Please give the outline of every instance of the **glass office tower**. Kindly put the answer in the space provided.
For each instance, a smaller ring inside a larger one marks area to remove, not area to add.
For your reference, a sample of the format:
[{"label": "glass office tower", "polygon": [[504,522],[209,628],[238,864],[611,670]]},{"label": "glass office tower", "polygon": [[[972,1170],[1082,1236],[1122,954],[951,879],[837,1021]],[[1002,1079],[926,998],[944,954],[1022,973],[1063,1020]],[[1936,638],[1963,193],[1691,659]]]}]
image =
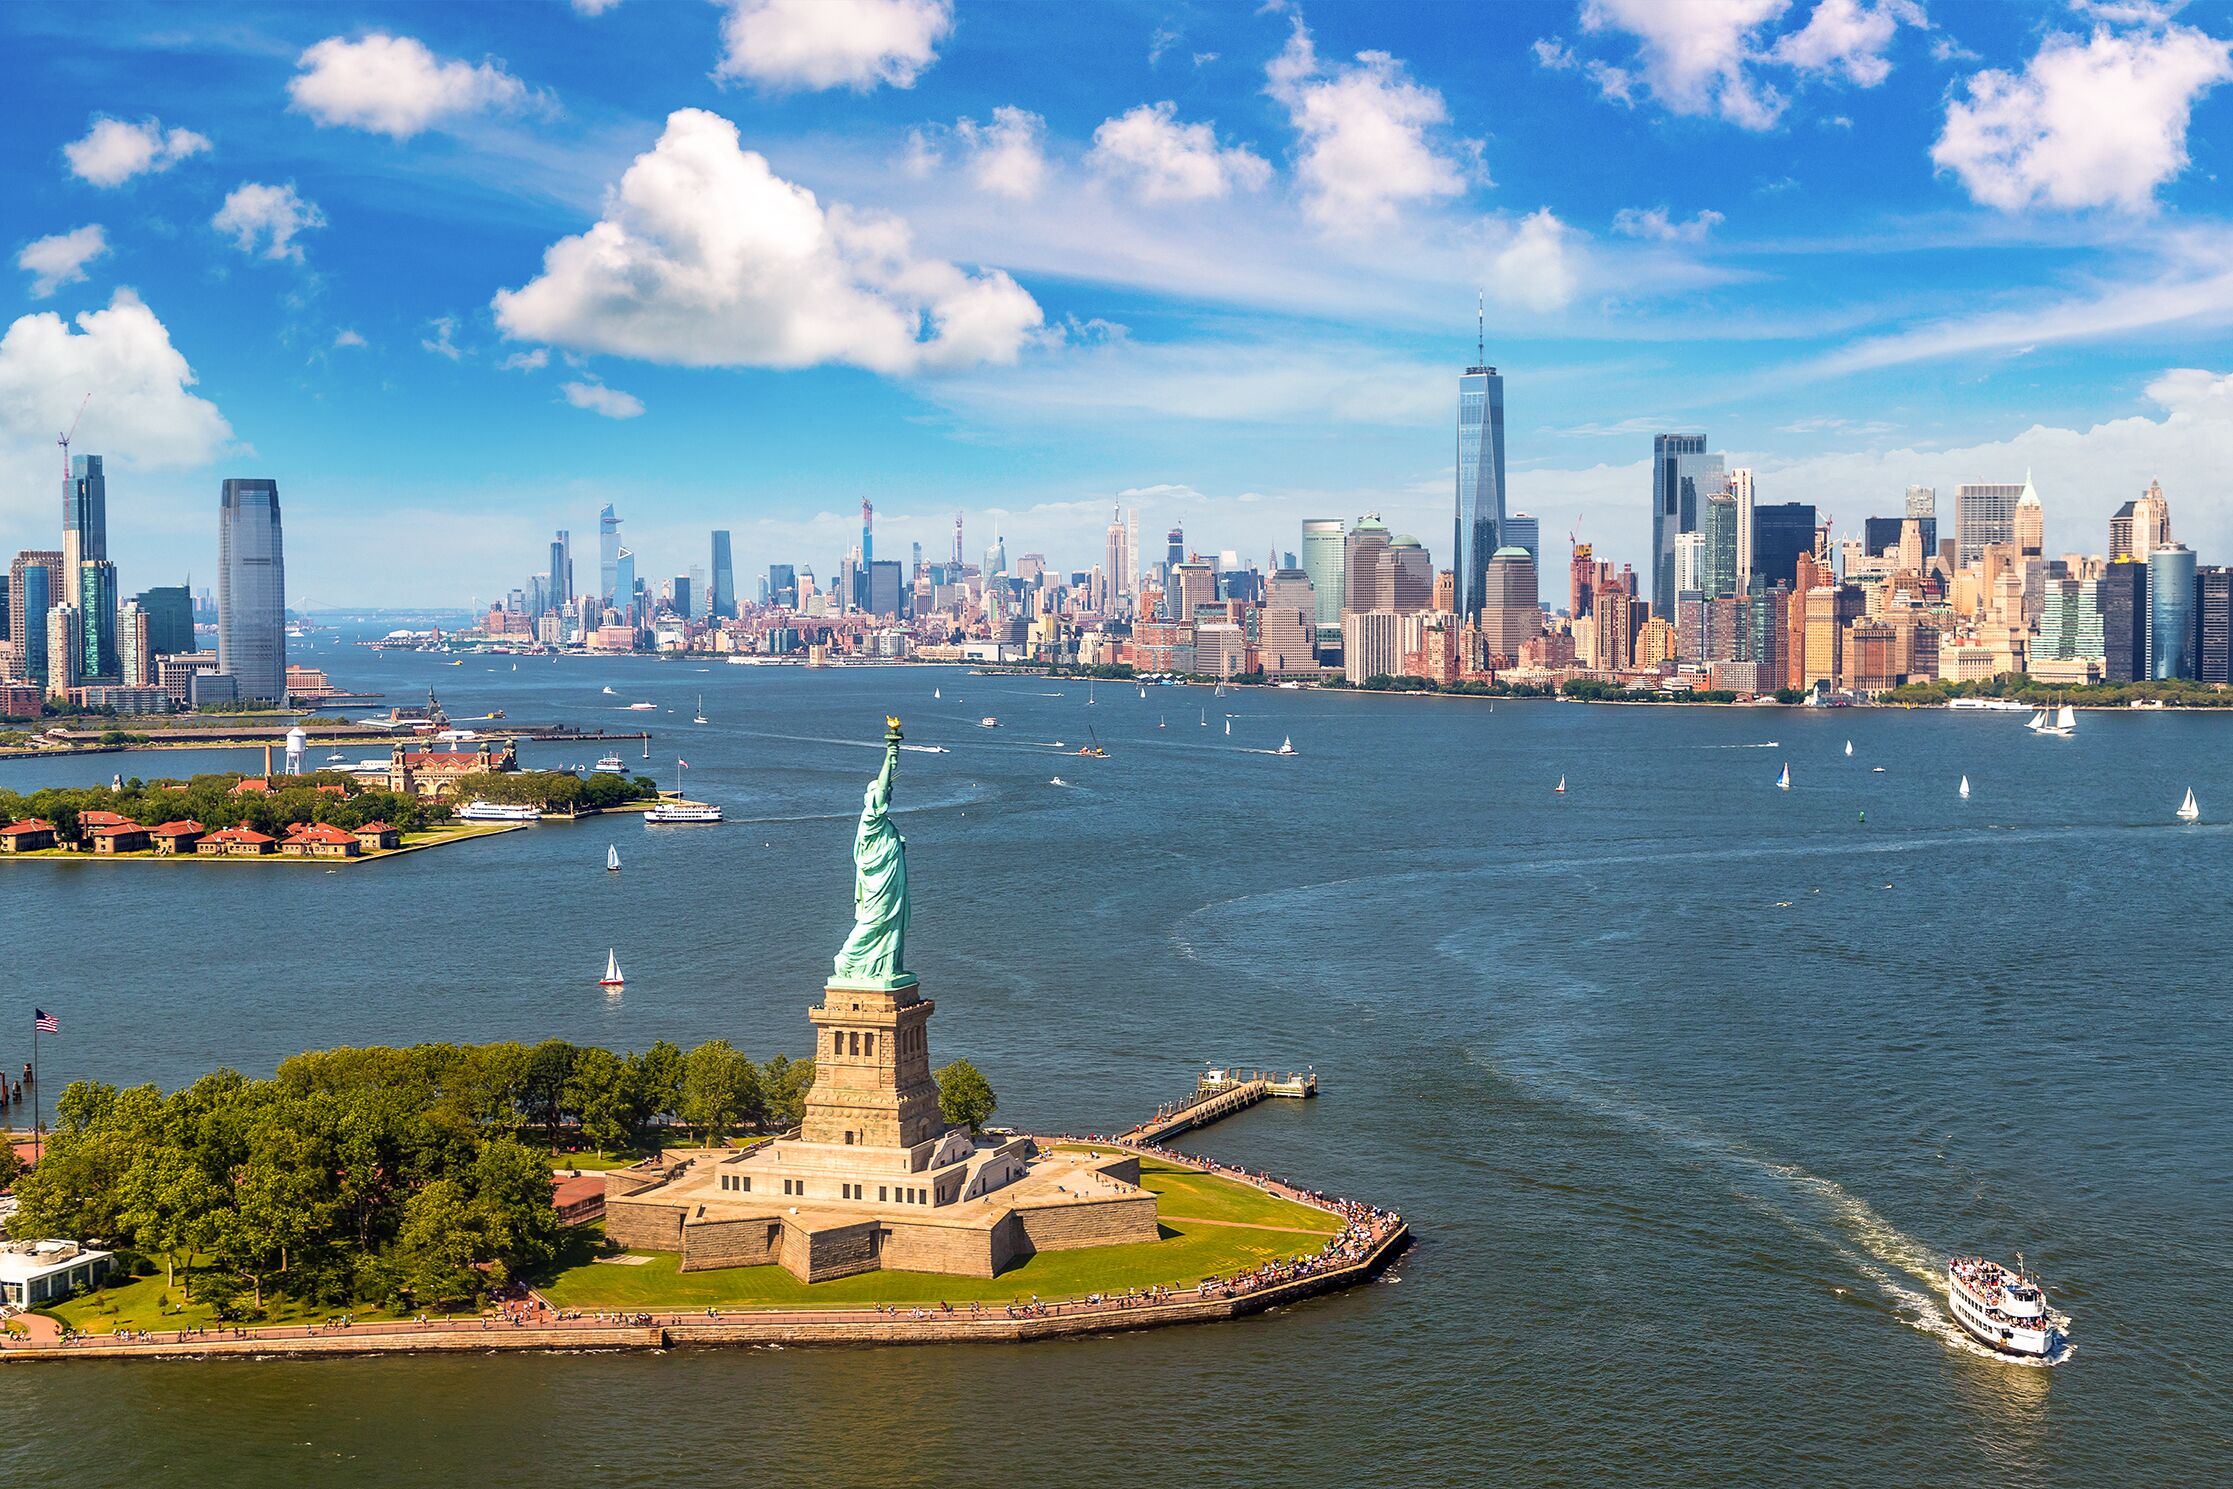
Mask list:
[{"label": "glass office tower", "polygon": [[1498,548],[1505,515],[1504,385],[1496,367],[1478,365],[1467,368],[1460,380],[1457,437],[1455,538],[1452,562],[1456,578],[1458,614],[1477,619],[1487,602],[1487,571],[1490,560]]},{"label": "glass office tower", "polygon": [[2157,548],[2148,558],[2147,653],[2149,679],[2196,678],[2195,607],[2196,555],[2182,544]]},{"label": "glass office tower", "polygon": [[238,699],[285,702],[285,611],[281,510],[275,481],[267,479],[227,479],[222,484],[218,589],[218,672],[233,678]]}]

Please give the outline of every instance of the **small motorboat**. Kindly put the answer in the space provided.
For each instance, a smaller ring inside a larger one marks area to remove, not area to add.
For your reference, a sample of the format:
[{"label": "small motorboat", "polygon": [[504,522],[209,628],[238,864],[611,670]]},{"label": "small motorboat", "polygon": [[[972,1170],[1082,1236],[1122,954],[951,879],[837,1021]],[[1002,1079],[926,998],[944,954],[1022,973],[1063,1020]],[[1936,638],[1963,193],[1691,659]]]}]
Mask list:
[{"label": "small motorboat", "polygon": [[656,711],[659,705],[649,702],[635,702],[626,706],[629,711]]},{"label": "small motorboat", "polygon": [[979,721],[979,727],[986,729],[1000,728],[999,721],[995,716],[983,716]]},{"label": "small motorboat", "polygon": [[1050,779],[1050,785],[1058,787],[1063,787],[1069,784],[1066,780],[1058,775]]},{"label": "small motorboat", "polygon": [[1281,744],[1274,753],[1280,756],[1294,756],[1298,753],[1292,745],[1291,737],[1283,737]]},{"label": "small motorboat", "polygon": [[611,686],[607,685],[601,688],[602,694],[610,696],[615,695],[615,691]]},{"label": "small motorboat", "polygon": [[618,964],[616,950],[608,949],[608,965],[604,975],[599,981],[600,986],[611,989],[622,988],[626,983]]}]

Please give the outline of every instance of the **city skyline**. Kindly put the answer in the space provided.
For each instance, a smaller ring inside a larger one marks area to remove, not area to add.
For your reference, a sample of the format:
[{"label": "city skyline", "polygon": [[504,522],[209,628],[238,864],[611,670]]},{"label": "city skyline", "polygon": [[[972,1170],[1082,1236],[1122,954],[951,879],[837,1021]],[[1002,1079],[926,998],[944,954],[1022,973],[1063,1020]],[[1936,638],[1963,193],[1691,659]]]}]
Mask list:
[{"label": "city skyline", "polygon": [[[224,32],[185,39],[155,7],[11,8],[12,96],[15,297],[0,348],[0,549],[51,543],[55,437],[90,393],[76,447],[107,458],[113,557],[127,590],[214,570],[206,493],[225,477],[284,483],[296,605],[451,604],[497,592],[489,561],[618,506],[650,571],[686,572],[727,529],[740,573],[843,551],[861,497],[876,498],[885,552],[940,551],[957,507],[984,536],[1090,564],[1114,501],[1215,551],[1284,545],[1305,517],[1373,511],[1430,543],[1451,530],[1451,380],[1479,358],[1507,381],[1508,511],[1592,535],[1601,557],[1653,567],[1634,493],[1654,433],[1704,429],[1768,502],[1809,501],[1846,537],[1906,488],[2039,478],[2052,550],[2094,547],[2092,513],[2162,479],[2203,551],[2233,539],[2216,475],[2233,462],[2233,389],[2215,339],[2233,305],[2233,238],[2213,187],[2225,169],[2233,66],[2223,14],[2080,6],[2060,13],[1836,3],[1699,9],[1671,22],[1627,2],[1504,6],[1460,49],[1437,14],[1309,4],[1249,14],[1112,5],[1074,13],[881,0],[850,51],[778,48],[786,7],[742,0],[717,7],[436,8],[237,9]],[[771,247],[740,229],[785,202],[834,257],[792,264],[783,314],[737,297]],[[711,287],[700,314],[586,278],[578,244],[630,243],[632,284]],[[1069,97],[1029,81],[1016,62],[1052,50],[1095,58]],[[720,265],[676,257],[693,223],[726,245]],[[2091,98],[2131,127],[2086,135]]]}]

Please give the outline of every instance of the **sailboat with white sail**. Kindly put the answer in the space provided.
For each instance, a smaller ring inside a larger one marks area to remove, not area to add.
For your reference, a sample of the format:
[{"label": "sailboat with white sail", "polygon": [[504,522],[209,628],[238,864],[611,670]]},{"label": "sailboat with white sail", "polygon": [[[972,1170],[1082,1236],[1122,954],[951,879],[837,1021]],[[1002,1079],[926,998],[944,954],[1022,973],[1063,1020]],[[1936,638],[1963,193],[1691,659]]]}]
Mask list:
[{"label": "sailboat with white sail", "polygon": [[2176,815],[2180,821],[2190,823],[2199,820],[2199,809],[2193,790],[2189,787],[2180,806],[2177,810]]},{"label": "sailboat with white sail", "polygon": [[625,985],[625,979],[618,964],[616,949],[608,949],[608,965],[604,975],[599,981],[599,985],[608,989],[619,989]]},{"label": "sailboat with white sail", "polygon": [[2043,722],[2036,726],[2035,732],[2044,737],[2069,738],[2074,736],[2076,720],[2075,712],[2072,706],[2065,702],[2052,715],[2042,708],[2040,716]]},{"label": "sailboat with white sail", "polygon": [[621,861],[617,849],[617,845],[609,845],[606,866],[608,872],[618,872],[621,868]]},{"label": "sailboat with white sail", "polygon": [[1958,789],[1958,794],[1960,798],[1965,800],[1969,798],[1971,794],[1970,784],[1965,773],[1960,779]]},{"label": "sailboat with white sail", "polygon": [[698,696],[693,722],[697,725],[706,725],[709,721],[703,711],[702,694]]},{"label": "sailboat with white sail", "polygon": [[1787,761],[1783,766],[1780,774],[1775,783],[1777,789],[1788,791],[1790,787],[1790,774]]},{"label": "sailboat with white sail", "polygon": [[1845,756],[1849,758],[1853,755],[1853,748],[1852,743],[1849,738],[1845,743],[1844,750]]},{"label": "sailboat with white sail", "polygon": [[1566,794],[1567,790],[1565,778],[1563,774],[1554,788],[1554,794]]}]

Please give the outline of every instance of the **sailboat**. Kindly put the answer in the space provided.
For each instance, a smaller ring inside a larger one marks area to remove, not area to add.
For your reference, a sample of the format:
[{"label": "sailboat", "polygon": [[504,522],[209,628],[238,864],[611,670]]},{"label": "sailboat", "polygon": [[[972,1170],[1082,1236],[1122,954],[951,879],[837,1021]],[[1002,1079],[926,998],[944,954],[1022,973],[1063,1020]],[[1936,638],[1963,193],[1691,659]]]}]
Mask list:
[{"label": "sailboat", "polygon": [[1562,775],[1554,789],[1554,794],[1566,794],[1567,789],[1565,779]]},{"label": "sailboat", "polygon": [[618,872],[622,866],[617,850],[617,845],[609,845],[606,867],[608,872]]},{"label": "sailboat", "polygon": [[1778,789],[1788,791],[1790,787],[1790,777],[1788,764],[1786,761],[1775,784]]},{"label": "sailboat", "polygon": [[1849,758],[1853,755],[1853,747],[1850,739],[1845,742],[1844,751],[1845,756]]},{"label": "sailboat", "polygon": [[601,691],[603,695],[615,695],[615,690],[608,685],[603,687]]},{"label": "sailboat", "polygon": [[2199,810],[2193,790],[2189,787],[2176,813],[2177,818],[2184,822],[2193,822],[2199,819]]},{"label": "sailboat", "polygon": [[1159,730],[1165,729],[1167,727],[1163,718],[1159,714],[1158,724],[1157,726]]},{"label": "sailboat", "polygon": [[942,689],[938,687],[934,687],[934,700],[942,699]]},{"label": "sailboat", "polygon": [[1230,718],[1226,718],[1224,725],[1224,734],[1229,738],[1231,734],[1231,725]]},{"label": "sailboat", "polygon": [[598,983],[603,987],[616,989],[624,986],[625,980],[618,965],[616,950],[608,949],[608,965],[604,975]]},{"label": "sailboat", "polygon": [[1966,774],[1961,776],[1958,788],[1958,794],[1961,799],[1968,799],[1971,793],[1970,786]]},{"label": "sailboat", "polygon": [[1205,728],[1207,724],[1206,713],[1206,708],[1201,711],[1200,726]]},{"label": "sailboat", "polygon": [[650,758],[649,751],[649,733],[647,729],[644,735],[643,742],[644,746],[643,753],[643,758],[647,760]]},{"label": "sailboat", "polygon": [[1089,691],[1087,707],[1096,706],[1096,701],[1093,695],[1093,682],[1089,678]]},{"label": "sailboat", "polygon": [[2075,711],[2069,704],[2063,704],[2052,715],[2043,707],[2037,716],[2038,722],[2030,726],[2043,737],[2073,737],[2075,730]]},{"label": "sailboat", "polygon": [[709,722],[703,712],[702,701],[702,695],[698,695],[696,711],[693,720],[694,724],[704,725]]},{"label": "sailboat", "polygon": [[1221,681],[1214,688],[1213,696],[1219,698],[1225,697],[1226,693]]}]

